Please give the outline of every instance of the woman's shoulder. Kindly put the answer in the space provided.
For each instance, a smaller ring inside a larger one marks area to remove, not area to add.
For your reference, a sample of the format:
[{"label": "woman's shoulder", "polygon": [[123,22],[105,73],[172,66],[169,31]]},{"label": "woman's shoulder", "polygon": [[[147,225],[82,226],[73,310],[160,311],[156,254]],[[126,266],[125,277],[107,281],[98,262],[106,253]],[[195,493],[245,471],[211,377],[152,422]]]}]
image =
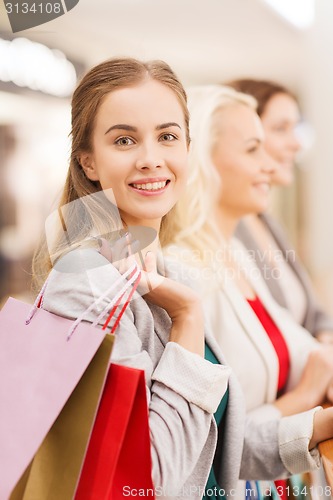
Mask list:
[{"label": "woman's shoulder", "polygon": [[111,263],[111,259],[101,248],[97,241],[97,240],[92,239],[88,241],[85,241],[71,249],[65,252],[55,260],[52,270],[58,271],[60,272],[75,273],[85,272],[87,269],[106,265]]},{"label": "woman's shoulder", "polygon": [[202,269],[201,260],[195,258],[195,252],[188,248],[175,245],[171,245],[163,249],[163,256],[164,274],[169,278],[186,285],[199,293],[205,276]]},{"label": "woman's shoulder", "polygon": [[163,248],[163,253],[165,258],[170,262],[178,262],[181,267],[186,265],[190,267],[198,263],[200,259],[196,251],[184,245],[174,244],[169,244]]},{"label": "woman's shoulder", "polygon": [[178,280],[183,282],[191,276],[195,275],[196,278],[197,271],[202,268],[202,260],[195,250],[193,250],[188,247],[176,244],[172,244],[163,248],[163,255],[165,268],[169,277],[177,281]]},{"label": "woman's shoulder", "polygon": [[126,278],[121,275],[116,267],[104,256],[99,252],[97,248],[83,248],[79,247],[63,255],[54,265],[47,279],[46,287],[43,296],[42,306],[49,311],[68,317],[77,317],[83,309],[88,307],[92,301],[102,295],[114,285],[113,296],[126,282]]}]

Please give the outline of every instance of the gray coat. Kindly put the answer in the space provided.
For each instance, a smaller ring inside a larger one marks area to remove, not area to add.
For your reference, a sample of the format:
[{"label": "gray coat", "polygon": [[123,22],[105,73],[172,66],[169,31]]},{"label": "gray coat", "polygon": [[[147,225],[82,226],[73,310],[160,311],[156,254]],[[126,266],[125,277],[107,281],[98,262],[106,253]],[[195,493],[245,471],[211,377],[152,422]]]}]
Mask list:
[{"label": "gray coat", "polygon": [[[289,265],[299,281],[305,293],[307,302],[306,312],[301,324],[303,327],[315,336],[319,332],[325,330],[333,330],[333,321],[331,317],[324,312],[318,303],[310,278],[308,274],[298,259],[291,259],[287,257],[293,249],[279,223],[273,218],[267,214],[259,214],[261,220],[273,237],[282,254],[285,258],[285,262]],[[245,223],[241,221],[238,226],[235,235],[244,245],[251,252],[267,284],[274,299],[283,307],[288,307],[278,280],[273,278],[273,273],[265,273],[265,269],[267,270],[270,266],[268,260],[264,258],[258,245]]]}]

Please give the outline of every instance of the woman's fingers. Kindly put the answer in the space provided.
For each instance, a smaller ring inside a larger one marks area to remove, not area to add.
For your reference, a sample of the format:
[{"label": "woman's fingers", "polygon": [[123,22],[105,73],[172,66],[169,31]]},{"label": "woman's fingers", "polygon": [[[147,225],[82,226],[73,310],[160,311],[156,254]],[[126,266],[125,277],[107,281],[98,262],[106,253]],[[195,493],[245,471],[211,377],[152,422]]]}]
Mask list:
[{"label": "woman's fingers", "polygon": [[324,347],[322,346],[310,353],[300,381],[298,387],[303,395],[306,395],[308,401],[312,403],[312,407],[322,403],[327,393],[330,382],[333,378],[333,345],[328,345]]},{"label": "woman's fingers", "polygon": [[112,263],[118,270],[123,275],[136,261],[135,256],[140,248],[140,244],[137,240],[133,240],[130,233],[126,233],[125,235],[110,244],[108,241],[102,238],[99,239],[100,253]]},{"label": "woman's fingers", "polygon": [[333,404],[333,379],[332,379],[329,384],[327,389],[326,396],[328,402],[332,404]]},{"label": "woman's fingers", "polygon": [[333,344],[333,331],[322,331],[318,333],[316,337],[318,341],[324,344]]},{"label": "woman's fingers", "polygon": [[144,270],[148,273],[153,272],[157,272],[157,267],[156,258],[153,252],[149,251],[148,251],[144,259]]},{"label": "woman's fingers", "polygon": [[114,265],[118,263],[127,259],[131,255],[133,255],[139,251],[140,245],[138,241],[133,239],[130,233],[126,233],[124,236],[118,239],[112,244],[110,248],[111,254],[111,261]]}]

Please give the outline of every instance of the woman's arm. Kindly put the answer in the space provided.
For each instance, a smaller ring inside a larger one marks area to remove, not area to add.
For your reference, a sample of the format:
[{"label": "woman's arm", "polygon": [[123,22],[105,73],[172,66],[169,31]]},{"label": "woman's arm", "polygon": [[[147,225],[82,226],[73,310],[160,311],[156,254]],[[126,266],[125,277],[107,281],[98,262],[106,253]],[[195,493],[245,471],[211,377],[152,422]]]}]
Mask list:
[{"label": "woman's arm", "polygon": [[[330,393],[333,367],[333,353],[331,345],[314,351],[310,354],[299,383],[295,388],[278,399],[272,405],[264,405],[248,414],[245,436],[244,459],[243,473],[246,479],[247,471],[252,470],[251,475],[248,479],[259,478],[258,474],[267,474],[270,480],[287,474],[302,472],[317,467],[319,462],[319,452],[315,447],[319,442],[333,437],[333,408],[321,411],[321,407],[315,407],[324,401],[325,397]],[[280,474],[276,473],[280,468]]]},{"label": "woman's arm", "polygon": [[318,469],[320,465],[320,456],[317,448],[310,449],[309,445],[313,434],[315,417],[322,412],[320,407],[298,414],[281,418],[280,413],[274,405],[267,404],[248,413],[246,420],[244,447],[240,475],[240,479],[263,479],[272,480],[312,470]]},{"label": "woman's arm", "polygon": [[[202,336],[200,323],[195,325],[185,322],[185,316],[179,315],[175,318],[176,328],[171,326],[170,318],[164,313],[161,318],[161,322],[165,322],[164,334],[165,348],[154,332],[154,319],[145,301],[137,296],[122,318],[116,337],[112,354],[112,361],[119,364],[124,364],[145,370],[147,388],[150,396],[149,407],[149,420],[152,447],[153,475],[155,486],[166,487],[174,490],[191,480],[191,475],[200,459],[202,464],[201,480],[209,470],[215,449],[216,431],[212,415],[226,390],[230,369],[209,363],[200,355],[188,349],[182,344]],[[90,305],[91,301],[109,287],[111,282],[119,278],[119,272],[95,250],[85,250],[83,254],[76,252],[52,272],[45,294],[43,307],[48,310],[57,314],[75,318]],[[86,320],[93,321],[97,313],[95,310]],[[74,264],[76,272],[65,272],[72,269]],[[168,337],[172,329],[173,341]],[[193,485],[199,478],[193,478]],[[178,338],[182,342],[174,342]],[[103,302],[101,309],[107,303]]]}]

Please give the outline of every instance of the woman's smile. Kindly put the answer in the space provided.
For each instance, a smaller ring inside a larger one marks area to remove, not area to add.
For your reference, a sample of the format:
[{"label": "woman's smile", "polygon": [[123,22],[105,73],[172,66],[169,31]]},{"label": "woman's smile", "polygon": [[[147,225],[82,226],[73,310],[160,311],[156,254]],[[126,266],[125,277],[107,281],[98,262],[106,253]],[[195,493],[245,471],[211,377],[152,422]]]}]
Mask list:
[{"label": "woman's smile", "polygon": [[143,196],[156,196],[162,194],[166,191],[168,186],[171,182],[170,179],[157,177],[159,178],[149,178],[145,179],[137,180],[129,184],[130,189]]}]

